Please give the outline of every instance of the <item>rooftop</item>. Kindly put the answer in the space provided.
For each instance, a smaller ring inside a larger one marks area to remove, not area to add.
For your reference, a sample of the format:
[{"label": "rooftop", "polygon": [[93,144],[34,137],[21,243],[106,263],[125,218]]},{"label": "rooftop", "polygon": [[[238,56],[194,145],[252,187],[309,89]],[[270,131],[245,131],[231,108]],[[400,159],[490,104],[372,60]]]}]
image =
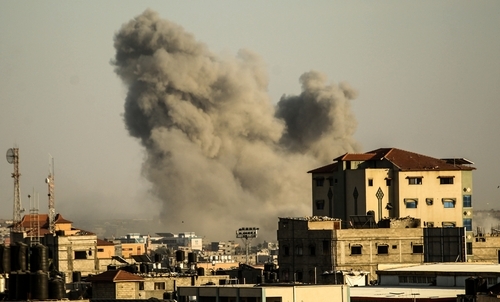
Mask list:
[{"label": "rooftop", "polygon": [[500,273],[500,264],[495,264],[473,263],[461,262],[463,263],[440,263],[426,264],[407,267],[401,268],[388,269],[378,272],[443,272],[450,273],[454,272],[459,273],[470,273],[474,272],[478,273]]}]

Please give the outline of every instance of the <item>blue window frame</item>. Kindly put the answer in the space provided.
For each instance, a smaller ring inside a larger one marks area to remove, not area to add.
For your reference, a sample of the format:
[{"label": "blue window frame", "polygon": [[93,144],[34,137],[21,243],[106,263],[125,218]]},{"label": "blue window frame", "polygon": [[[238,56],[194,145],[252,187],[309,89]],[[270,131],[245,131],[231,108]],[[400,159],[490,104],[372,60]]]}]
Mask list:
[{"label": "blue window frame", "polygon": [[455,208],[455,206],[456,200],[453,198],[443,198],[442,201],[445,209],[446,208]]},{"label": "blue window frame", "polygon": [[417,208],[418,203],[418,199],[405,199],[404,201],[406,208]]},{"label": "blue window frame", "polygon": [[472,207],[472,196],[470,195],[463,195],[463,206],[464,208],[468,207]]},{"label": "blue window frame", "polygon": [[465,227],[466,231],[472,231],[472,219],[468,218],[464,218],[463,221],[463,226]]}]

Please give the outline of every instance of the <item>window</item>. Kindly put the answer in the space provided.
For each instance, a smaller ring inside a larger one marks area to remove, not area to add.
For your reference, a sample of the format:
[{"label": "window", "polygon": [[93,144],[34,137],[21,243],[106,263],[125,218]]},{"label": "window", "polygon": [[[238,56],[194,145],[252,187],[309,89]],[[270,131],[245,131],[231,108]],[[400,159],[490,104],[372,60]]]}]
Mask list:
[{"label": "window", "polygon": [[310,246],[309,244],[309,252],[310,256],[315,256],[316,254],[315,245],[311,244]]},{"label": "window", "polygon": [[102,248],[98,248],[98,252],[104,252],[104,249]]},{"label": "window", "polygon": [[452,184],[454,183],[454,177],[452,176],[442,176],[438,177],[440,178],[440,183],[441,185]]},{"label": "window", "polygon": [[74,259],[87,259],[87,255],[86,251],[75,251],[74,255]]},{"label": "window", "polygon": [[426,225],[429,229],[430,228],[434,227],[434,222],[427,222]]},{"label": "window", "polygon": [[165,290],[165,282],[154,282],[154,290]]},{"label": "window", "polygon": [[284,256],[289,256],[290,254],[289,246],[285,245],[284,247],[283,245],[283,252]]},{"label": "window", "polygon": [[444,228],[451,227],[455,227],[456,225],[456,223],[454,222],[442,222],[442,227]]},{"label": "window", "polygon": [[373,186],[373,179],[368,179],[368,186]]},{"label": "window", "polygon": [[408,177],[408,181],[409,185],[421,185],[422,183],[422,177]]},{"label": "window", "polygon": [[433,198],[426,198],[426,204],[428,205],[432,205],[433,203]]},{"label": "window", "polygon": [[317,177],[316,179],[315,177],[316,185],[316,186],[321,187],[324,185],[324,177]]},{"label": "window", "polygon": [[463,198],[463,207],[472,207],[472,204],[471,195],[464,195]]},{"label": "window", "polygon": [[464,218],[463,221],[463,226],[464,226],[466,231],[472,231],[472,219],[468,218]]},{"label": "window", "polygon": [[445,209],[446,208],[455,208],[455,204],[456,200],[453,198],[443,198],[442,201]]},{"label": "window", "polygon": [[323,255],[329,255],[330,253],[330,245],[329,241],[325,240],[323,240],[322,245]]},{"label": "window", "polygon": [[329,185],[332,186],[333,186],[333,177],[328,177]]},{"label": "window", "polygon": [[144,290],[144,282],[139,282],[139,290]]},{"label": "window", "polygon": [[418,199],[414,198],[405,198],[404,201],[406,208],[417,208],[418,203]]},{"label": "window", "polygon": [[392,249],[397,249],[397,245],[392,245]]},{"label": "window", "polygon": [[302,256],[303,254],[303,250],[302,245],[297,245],[295,249],[295,252],[297,256]]},{"label": "window", "polygon": [[352,245],[351,248],[351,255],[361,255],[362,253],[362,246],[360,245]]},{"label": "window", "polygon": [[386,178],[385,180],[386,182],[386,186],[391,186],[391,179],[390,178]]},{"label": "window", "polygon": [[415,254],[423,254],[423,245],[421,244],[413,244],[412,247],[412,253]]},{"label": "window", "polygon": [[388,253],[388,245],[382,244],[384,245],[378,245],[377,248],[377,254],[382,255],[387,255]]},{"label": "window", "polygon": [[317,200],[315,201],[316,205],[316,209],[318,210],[322,210],[324,209],[325,201],[323,200]]},{"label": "window", "polygon": [[498,283],[497,278],[498,277],[489,277],[485,278],[487,279],[487,285],[490,286],[496,285]]}]

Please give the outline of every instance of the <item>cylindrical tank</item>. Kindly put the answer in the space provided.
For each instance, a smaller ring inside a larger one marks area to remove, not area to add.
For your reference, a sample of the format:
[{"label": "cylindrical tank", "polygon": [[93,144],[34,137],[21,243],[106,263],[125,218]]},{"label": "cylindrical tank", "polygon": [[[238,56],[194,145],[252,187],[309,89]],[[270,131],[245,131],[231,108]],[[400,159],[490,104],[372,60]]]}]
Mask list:
[{"label": "cylindrical tank", "polygon": [[38,271],[30,274],[30,278],[31,298],[34,300],[47,300],[49,297],[49,277],[48,273],[40,270]]},{"label": "cylindrical tank", "polygon": [[28,296],[28,292],[32,291],[31,290],[30,285],[30,274],[24,271],[18,271],[16,291],[17,290],[16,296],[17,300],[23,300],[23,301],[27,300]]},{"label": "cylindrical tank", "polygon": [[147,263],[141,263],[140,266],[140,272],[144,274],[147,274],[149,272]]},{"label": "cylindrical tank", "polygon": [[49,299],[55,299],[59,300],[63,299],[65,294],[64,285],[64,281],[60,278],[55,278],[49,281]]},{"label": "cylindrical tank", "polygon": [[198,267],[197,270],[197,275],[200,276],[204,276],[205,274],[205,269],[202,267]]},{"label": "cylindrical tank", "polygon": [[16,271],[12,271],[9,276],[8,289],[8,296],[9,300],[17,300],[17,296],[18,276],[18,272]]},{"label": "cylindrical tank", "polygon": [[3,275],[0,275],[0,293],[4,293],[6,288],[5,287],[6,280]]},{"label": "cylindrical tank", "polygon": [[28,256],[27,258],[28,247],[27,245],[21,242],[16,242],[18,243],[11,244],[11,258],[10,256],[11,271],[26,271],[27,269],[27,264]]},{"label": "cylindrical tank", "polygon": [[10,273],[11,271],[11,251],[10,246],[4,245],[0,245],[2,253],[0,260],[0,264],[2,268],[0,272],[1,273]]},{"label": "cylindrical tank", "polygon": [[184,251],[180,250],[177,250],[175,254],[176,254],[176,261],[180,262],[185,260],[185,255]]},{"label": "cylindrical tank", "polygon": [[41,271],[46,272],[48,271],[48,248],[42,244],[38,244],[30,248],[31,252],[30,263],[30,271],[33,272]]},{"label": "cylindrical tank", "polygon": [[196,254],[193,252],[189,252],[188,255],[188,262],[191,263],[196,263]]},{"label": "cylindrical tank", "polygon": [[75,282],[81,282],[81,272],[79,271],[73,271],[72,274],[72,281]]}]

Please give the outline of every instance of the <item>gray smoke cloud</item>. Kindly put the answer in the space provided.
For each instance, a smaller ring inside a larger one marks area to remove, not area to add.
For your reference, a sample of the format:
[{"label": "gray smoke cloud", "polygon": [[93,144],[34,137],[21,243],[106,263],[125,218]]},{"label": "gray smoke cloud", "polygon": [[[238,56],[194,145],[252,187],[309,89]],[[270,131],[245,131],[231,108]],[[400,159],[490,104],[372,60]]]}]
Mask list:
[{"label": "gray smoke cloud", "polygon": [[116,57],[113,61],[116,72],[129,89],[125,102],[124,121],[130,134],[140,139],[147,155],[143,164],[143,174],[152,184],[152,192],[160,204],[160,215],[168,231],[192,231],[215,240],[234,239],[234,231],[240,227],[255,226],[260,228],[259,239],[275,240],[278,217],[311,215],[311,181],[307,171],[320,165],[330,163],[334,157],[346,152],[357,152],[360,148],[352,137],[357,124],[350,109],[350,100],[355,98],[356,92],[346,84],[328,84],[325,75],[315,71],[307,72],[300,77],[303,92],[297,96],[283,96],[277,105],[273,105],[267,92],[268,80],[265,64],[258,55],[248,50],[240,50],[235,57],[217,56],[180,26],[160,18],[156,12],[148,10],[121,27],[115,38]]}]

